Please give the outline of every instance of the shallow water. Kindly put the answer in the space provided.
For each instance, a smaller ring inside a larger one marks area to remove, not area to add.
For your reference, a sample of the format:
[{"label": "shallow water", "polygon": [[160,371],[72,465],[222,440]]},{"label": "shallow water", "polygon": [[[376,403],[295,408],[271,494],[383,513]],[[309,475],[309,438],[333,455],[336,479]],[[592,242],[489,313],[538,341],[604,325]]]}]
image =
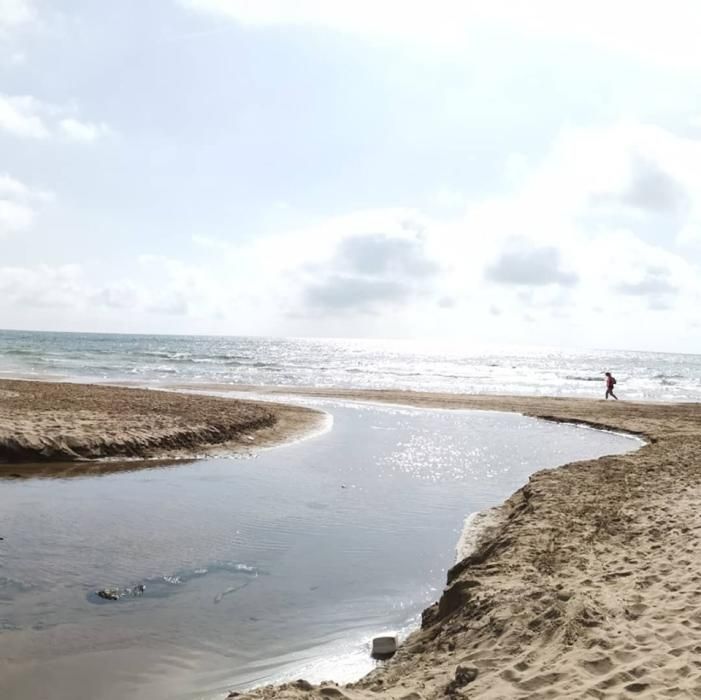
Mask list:
[{"label": "shallow water", "polygon": [[[636,448],[639,442],[617,435],[538,421],[511,414],[425,410],[323,402],[335,420],[331,432],[249,458],[204,460],[185,465],[82,478],[0,481],[0,625],[0,698],[26,700],[42,697],[100,700],[222,697],[226,691],[291,676],[344,681],[356,678],[372,668],[365,643],[375,632],[409,629],[423,608],[439,596],[466,515],[499,503],[538,469]],[[144,595],[106,603],[95,596],[95,591],[106,586],[129,587],[145,584]]]}]

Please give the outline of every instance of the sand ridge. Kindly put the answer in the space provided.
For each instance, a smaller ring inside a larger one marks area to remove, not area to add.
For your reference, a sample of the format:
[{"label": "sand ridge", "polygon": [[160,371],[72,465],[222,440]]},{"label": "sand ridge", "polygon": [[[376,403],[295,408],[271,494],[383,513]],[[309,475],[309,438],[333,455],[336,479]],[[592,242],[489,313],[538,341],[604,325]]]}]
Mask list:
[{"label": "sand ridge", "polygon": [[643,435],[649,443],[634,453],[578,463],[537,473],[498,510],[498,525],[490,527],[472,554],[451,568],[442,598],[424,612],[421,629],[412,635],[394,658],[357,683],[342,687],[329,683],[314,687],[302,682],[258,689],[241,697],[253,699],[348,698],[532,698],[701,698],[701,406],[697,404],[651,404],[579,399],[444,395],[394,391],[304,390],[317,395],[435,407],[515,411],[552,420],[578,422]]},{"label": "sand ridge", "polygon": [[246,449],[287,439],[313,429],[323,420],[323,414],[303,407],[161,391],[69,383],[40,382],[20,380],[0,380],[0,463],[76,462],[108,458],[185,458],[227,450]]}]

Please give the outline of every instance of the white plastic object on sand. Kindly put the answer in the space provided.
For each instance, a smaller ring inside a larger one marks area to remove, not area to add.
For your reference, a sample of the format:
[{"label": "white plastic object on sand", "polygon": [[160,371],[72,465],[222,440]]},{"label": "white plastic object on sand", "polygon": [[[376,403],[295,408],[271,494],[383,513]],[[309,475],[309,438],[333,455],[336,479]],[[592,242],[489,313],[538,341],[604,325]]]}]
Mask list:
[{"label": "white plastic object on sand", "polygon": [[371,656],[375,658],[388,658],[396,653],[398,646],[398,639],[397,635],[386,635],[373,638]]}]

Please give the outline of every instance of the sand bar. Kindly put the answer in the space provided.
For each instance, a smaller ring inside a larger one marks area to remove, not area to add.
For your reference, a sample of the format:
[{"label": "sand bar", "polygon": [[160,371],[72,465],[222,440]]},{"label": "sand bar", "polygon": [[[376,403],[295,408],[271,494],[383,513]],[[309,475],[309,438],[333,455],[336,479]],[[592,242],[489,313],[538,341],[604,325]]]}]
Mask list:
[{"label": "sand bar", "polygon": [[[181,459],[200,455],[234,451],[286,440],[319,427],[324,419],[323,414],[307,408],[161,391],[68,383],[39,382],[18,380],[0,380],[0,463],[13,463],[12,472],[18,471],[17,463],[72,463],[109,458],[138,460],[158,458]],[[110,468],[103,463],[90,468],[99,472]],[[53,467],[53,470],[75,471],[75,467]]]},{"label": "sand bar", "polygon": [[[475,551],[449,571],[447,586],[439,601],[424,612],[422,627],[403,644],[395,658],[357,683],[341,688],[332,683],[314,686],[301,682],[259,689],[241,697],[261,699],[338,698],[534,698],[701,698],[701,406],[697,404],[652,404],[576,399],[445,395],[389,391],[306,390],[302,393],[423,406],[516,411],[552,420],[580,422],[644,436],[649,443],[635,453],[573,464],[537,474],[496,511],[496,518],[480,539]],[[297,390],[281,389],[273,392],[292,393]]]}]

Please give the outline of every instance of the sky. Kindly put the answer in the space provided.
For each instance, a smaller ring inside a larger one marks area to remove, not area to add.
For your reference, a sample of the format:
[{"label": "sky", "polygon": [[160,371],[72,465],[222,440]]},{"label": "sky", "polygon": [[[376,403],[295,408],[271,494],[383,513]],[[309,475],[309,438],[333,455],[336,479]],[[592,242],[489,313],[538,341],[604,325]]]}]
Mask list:
[{"label": "sky", "polygon": [[114,4],[83,0],[0,0],[0,328],[113,332],[296,336],[435,338],[471,343],[701,352],[701,44],[697,37],[701,8],[697,0],[577,2],[558,0],[415,1],[383,0],[125,0]]}]

